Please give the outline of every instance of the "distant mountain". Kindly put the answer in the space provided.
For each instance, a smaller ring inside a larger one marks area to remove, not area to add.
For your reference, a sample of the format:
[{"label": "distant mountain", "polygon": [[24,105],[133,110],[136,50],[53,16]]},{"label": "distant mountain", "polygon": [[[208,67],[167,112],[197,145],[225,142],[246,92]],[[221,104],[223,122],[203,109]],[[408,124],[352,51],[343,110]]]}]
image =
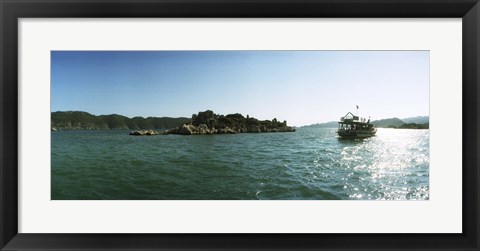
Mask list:
[{"label": "distant mountain", "polygon": [[337,128],[338,126],[338,122],[336,121],[330,121],[332,122],[320,123],[310,125],[302,126],[302,128]]},{"label": "distant mountain", "polygon": [[404,118],[401,120],[408,124],[411,123],[422,124],[429,123],[429,116],[418,116],[414,117]]},{"label": "distant mountain", "polygon": [[400,129],[429,129],[429,123],[418,124],[414,123],[407,123],[409,124],[404,124],[397,128]]},{"label": "distant mountain", "polygon": [[[398,127],[402,125],[405,124],[403,121],[397,118],[392,118],[388,119],[385,119],[373,121],[371,122],[374,126],[382,128],[383,127],[384,128],[391,127],[389,128]],[[302,128],[337,128],[338,126],[338,122],[336,121],[332,121],[330,122],[313,124],[311,125],[302,126]]]},{"label": "distant mountain", "polygon": [[[396,118],[391,118],[372,121],[371,122],[375,127],[382,128],[416,128],[411,124],[416,124],[420,125],[418,129],[428,128],[429,120],[429,116],[418,116],[416,117],[411,117],[403,119]],[[312,124],[313,125],[302,126],[302,128],[338,128],[338,121],[331,121],[331,122]]]},{"label": "distant mountain", "polygon": [[182,117],[178,118],[162,117],[150,117],[146,118],[140,117],[129,118],[118,114],[104,115],[96,116],[86,112],[80,111],[60,111],[51,113],[51,123],[52,129],[54,128],[60,130],[85,129],[163,129],[174,128],[190,121],[192,119]]},{"label": "distant mountain", "polygon": [[371,123],[376,127],[384,128],[395,127],[399,127],[406,123],[405,122],[397,118],[388,118],[390,119],[385,119],[373,121]]}]

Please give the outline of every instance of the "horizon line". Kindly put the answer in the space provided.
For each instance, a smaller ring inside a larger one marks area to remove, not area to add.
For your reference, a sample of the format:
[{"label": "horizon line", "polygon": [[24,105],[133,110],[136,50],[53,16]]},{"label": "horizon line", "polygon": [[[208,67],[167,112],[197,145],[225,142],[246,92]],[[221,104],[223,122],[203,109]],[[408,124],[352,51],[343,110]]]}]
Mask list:
[{"label": "horizon line", "polygon": [[[117,113],[103,114],[95,114],[90,112],[78,110],[66,110],[62,111],[56,110],[58,111],[51,111],[51,113],[58,112],[83,112],[96,116],[102,116],[117,115],[125,117],[129,119],[132,119],[138,117],[146,119],[147,118],[191,118],[191,116],[178,116],[174,117],[166,116],[146,116],[148,117],[140,116],[135,116],[131,117]],[[388,119],[392,119],[396,118],[402,120],[402,119],[418,117],[429,117],[429,115],[415,115],[417,116],[405,117],[406,118],[393,117],[383,118],[372,120],[372,122],[375,121]],[[290,125],[293,126],[298,127],[309,126],[313,125],[329,123],[333,122],[337,122],[340,120],[331,120],[329,121],[317,122],[312,124],[296,125]],[[234,113],[231,113],[227,114],[217,114],[219,115],[223,115],[236,114]],[[213,111],[213,110],[208,109],[204,111],[208,110]],[[198,114],[198,112],[196,113],[191,113],[194,114]],[[239,114],[243,115],[244,114],[238,113]],[[203,111],[198,111],[201,112],[205,112]]]}]

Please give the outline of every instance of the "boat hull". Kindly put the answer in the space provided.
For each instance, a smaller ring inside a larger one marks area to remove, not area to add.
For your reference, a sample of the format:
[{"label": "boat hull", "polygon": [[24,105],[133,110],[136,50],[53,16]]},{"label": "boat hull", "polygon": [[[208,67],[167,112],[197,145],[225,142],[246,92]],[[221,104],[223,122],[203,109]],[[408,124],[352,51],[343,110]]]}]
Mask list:
[{"label": "boat hull", "polygon": [[340,138],[346,138],[350,139],[361,138],[366,138],[374,136],[376,134],[376,130],[367,131],[355,130],[338,130],[337,133],[338,134]]}]

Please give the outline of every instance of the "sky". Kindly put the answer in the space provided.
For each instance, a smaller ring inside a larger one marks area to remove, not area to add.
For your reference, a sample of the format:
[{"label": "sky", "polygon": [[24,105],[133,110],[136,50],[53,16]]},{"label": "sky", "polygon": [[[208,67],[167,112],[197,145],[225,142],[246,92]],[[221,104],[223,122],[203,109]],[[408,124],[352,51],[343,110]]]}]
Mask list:
[{"label": "sky", "polygon": [[373,120],[396,117],[401,118],[429,115],[429,51],[423,51],[51,51],[51,111],[84,111],[96,115],[118,114],[130,117],[190,117],[200,111],[211,110],[218,114],[239,113],[260,119],[286,120],[289,126],[300,126],[338,120],[348,112],[358,114],[355,106],[359,106],[358,115]]}]

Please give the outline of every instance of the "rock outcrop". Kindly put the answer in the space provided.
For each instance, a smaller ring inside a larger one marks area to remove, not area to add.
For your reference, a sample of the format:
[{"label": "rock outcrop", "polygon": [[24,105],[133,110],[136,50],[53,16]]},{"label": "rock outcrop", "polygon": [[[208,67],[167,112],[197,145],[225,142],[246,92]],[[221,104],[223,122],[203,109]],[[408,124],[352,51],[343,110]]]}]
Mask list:
[{"label": "rock outcrop", "polygon": [[295,132],[294,128],[287,126],[287,121],[280,122],[274,119],[272,121],[266,120],[261,121],[248,116],[246,117],[240,114],[230,114],[225,116],[223,115],[214,114],[213,111],[207,110],[207,111],[192,115],[192,121],[181,126],[164,132],[164,134],[196,135],[211,134],[224,134],[247,133],[278,132]]},{"label": "rock outcrop", "polygon": [[133,131],[129,133],[129,135],[140,136],[144,136],[159,135],[159,132],[152,130],[143,130],[141,131]]}]

